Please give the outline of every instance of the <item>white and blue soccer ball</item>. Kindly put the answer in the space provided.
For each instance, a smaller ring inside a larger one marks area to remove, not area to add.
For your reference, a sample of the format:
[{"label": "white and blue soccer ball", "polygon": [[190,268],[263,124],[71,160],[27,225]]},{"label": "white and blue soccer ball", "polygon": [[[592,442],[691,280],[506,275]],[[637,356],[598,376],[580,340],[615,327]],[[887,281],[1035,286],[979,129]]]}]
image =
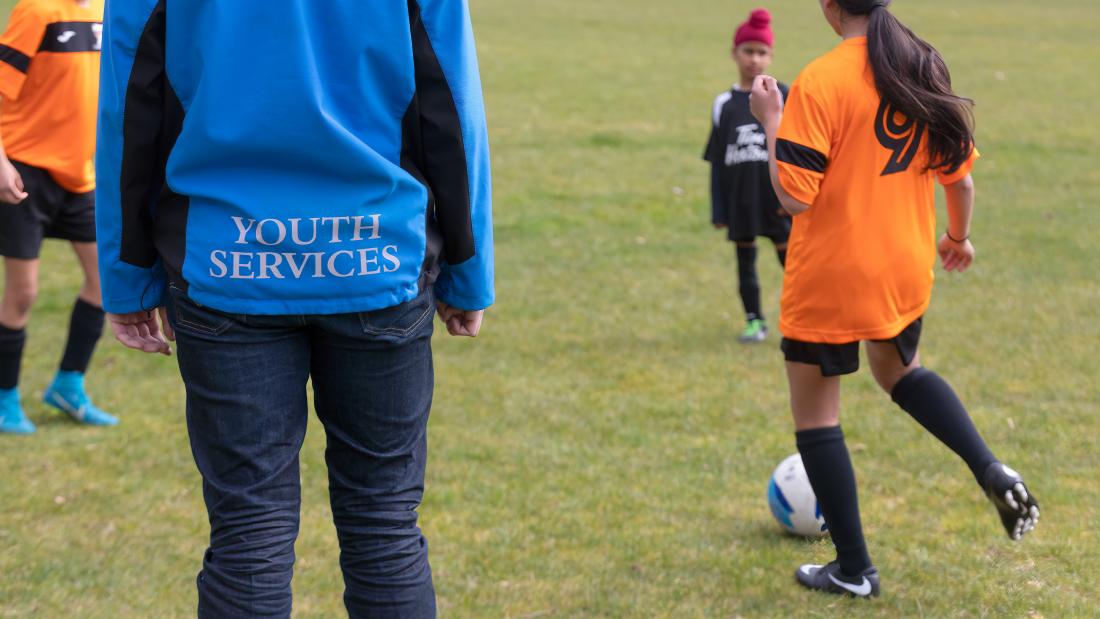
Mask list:
[{"label": "white and blue soccer ball", "polygon": [[811,486],[800,455],[796,453],[783,460],[773,472],[768,489],[768,501],[772,514],[784,529],[793,534],[810,537],[819,537],[827,534],[827,528],[817,499]]}]

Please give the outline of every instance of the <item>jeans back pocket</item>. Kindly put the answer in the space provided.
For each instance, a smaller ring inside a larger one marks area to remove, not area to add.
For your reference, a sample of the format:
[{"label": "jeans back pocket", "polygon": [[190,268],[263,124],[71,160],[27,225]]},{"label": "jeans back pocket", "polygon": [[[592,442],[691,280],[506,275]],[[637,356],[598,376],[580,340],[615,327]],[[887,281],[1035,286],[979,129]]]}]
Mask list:
[{"label": "jeans back pocket", "polygon": [[360,322],[364,333],[377,336],[386,336],[396,338],[405,338],[423,326],[426,321],[430,322],[435,309],[430,292],[423,292],[410,301],[386,308],[359,313]]},{"label": "jeans back pocket", "polygon": [[204,306],[191,299],[181,290],[171,285],[169,290],[172,297],[172,314],[174,318],[174,329],[201,336],[218,336],[226,332],[234,321],[232,317]]}]

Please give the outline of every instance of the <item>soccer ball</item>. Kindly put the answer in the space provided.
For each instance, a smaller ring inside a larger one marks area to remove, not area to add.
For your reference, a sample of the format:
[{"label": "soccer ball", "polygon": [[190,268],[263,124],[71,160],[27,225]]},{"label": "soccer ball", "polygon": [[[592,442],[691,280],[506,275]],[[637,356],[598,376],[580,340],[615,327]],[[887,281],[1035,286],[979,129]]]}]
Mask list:
[{"label": "soccer ball", "polygon": [[793,534],[810,537],[819,537],[827,534],[827,528],[818,502],[807,476],[800,454],[796,453],[783,460],[773,472],[768,489],[768,501],[772,514],[785,530]]}]

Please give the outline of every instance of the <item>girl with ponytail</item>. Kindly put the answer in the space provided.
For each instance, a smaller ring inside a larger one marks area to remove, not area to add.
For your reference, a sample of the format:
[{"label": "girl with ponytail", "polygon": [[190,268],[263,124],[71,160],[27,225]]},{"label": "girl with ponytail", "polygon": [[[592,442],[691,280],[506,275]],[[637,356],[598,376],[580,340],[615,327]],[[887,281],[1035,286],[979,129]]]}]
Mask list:
[{"label": "girl with ponytail", "polygon": [[[869,556],[860,521],[855,479],[839,420],[840,376],[859,370],[859,343],[863,341],[874,379],[896,404],[963,459],[995,509],[1008,536],[1015,541],[1034,528],[1039,518],[1039,507],[1020,475],[1000,462],[986,445],[953,389],[939,375],[921,366],[918,348],[923,316],[929,305],[937,252],[946,271],[966,271],[975,256],[969,236],[975,188],[970,173],[978,154],[974,146],[971,101],[953,92],[949,70],[938,52],[889,13],[889,0],[818,0],[828,23],[844,41],[806,67],[793,84],[785,104],[774,79],[763,75],[754,80],[750,107],[766,132],[772,184],[783,207],[793,216],[780,316],[797,445],[837,551],[837,559],[825,565],[803,565],[794,573],[798,582],[811,589],[860,597],[879,595],[880,577]],[[948,223],[937,241],[934,182],[945,187]]]}]

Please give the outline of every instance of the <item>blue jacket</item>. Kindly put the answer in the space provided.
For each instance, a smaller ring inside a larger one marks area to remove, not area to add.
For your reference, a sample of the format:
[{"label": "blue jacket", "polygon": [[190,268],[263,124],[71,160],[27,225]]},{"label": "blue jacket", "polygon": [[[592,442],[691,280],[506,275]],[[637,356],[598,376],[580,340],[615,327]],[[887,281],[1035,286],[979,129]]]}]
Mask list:
[{"label": "blue jacket", "polygon": [[160,306],[169,283],[200,303],[227,312],[258,314],[326,314],[376,309],[403,303],[432,285],[438,299],[461,309],[482,309],[494,303],[489,154],[479,73],[466,0],[418,0],[375,2],[356,0],[110,0],[104,20],[97,167],[97,223],[104,306],[109,312],[124,313]]}]

